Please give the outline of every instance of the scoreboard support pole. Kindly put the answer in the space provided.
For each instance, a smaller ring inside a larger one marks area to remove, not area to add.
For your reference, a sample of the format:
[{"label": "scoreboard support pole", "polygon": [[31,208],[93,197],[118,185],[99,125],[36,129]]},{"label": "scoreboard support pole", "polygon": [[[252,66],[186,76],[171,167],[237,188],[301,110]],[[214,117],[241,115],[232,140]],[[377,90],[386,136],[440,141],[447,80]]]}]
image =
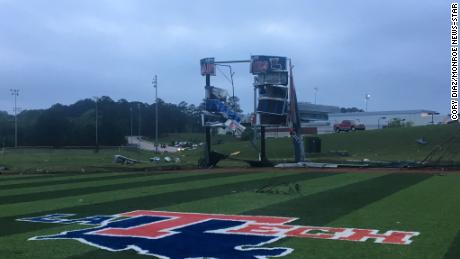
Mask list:
[{"label": "scoreboard support pole", "polygon": [[[254,128],[254,137],[256,140],[256,134],[260,134],[260,144],[259,157],[259,161],[264,162],[268,161],[266,153],[266,145],[265,130],[265,126],[255,127]],[[211,166],[212,159],[211,150],[211,127],[205,125],[205,141],[204,154],[206,166],[207,167]],[[213,60],[213,64],[218,64],[241,63],[250,63],[252,60],[238,60],[216,61]],[[210,82],[210,78],[211,74],[205,74],[206,82],[205,88],[206,90],[206,96],[209,96],[208,92],[211,86]],[[257,116],[256,100],[257,92],[257,87],[254,87],[254,116]],[[257,132],[256,128],[259,128],[260,132]]]},{"label": "scoreboard support pole", "polygon": [[[212,127],[206,125],[204,126],[205,130],[205,135],[204,156],[204,160],[206,168],[211,166],[213,161],[211,147],[211,129]],[[203,69],[202,71],[202,75],[204,75],[206,80],[205,88],[206,94],[206,98],[211,94],[207,91],[210,91],[211,85],[210,81],[211,75],[215,75],[215,72],[209,73],[208,72],[204,73],[203,74]],[[213,57],[212,59],[211,57],[213,66],[217,64],[241,63],[249,63],[252,61],[250,60],[235,60],[219,61],[215,61]],[[203,66],[203,62],[201,65]]]},{"label": "scoreboard support pole", "polygon": [[[211,164],[211,127],[209,126],[205,126],[205,142],[204,155],[205,159],[206,167],[209,167]],[[210,80],[210,75],[208,74],[204,77],[206,77],[206,83],[205,87],[206,91],[209,91],[210,85],[211,87]],[[208,96],[208,94],[205,95]]]},{"label": "scoreboard support pole", "polygon": [[265,132],[265,128],[264,126],[260,126],[260,160],[261,162],[265,162],[268,161],[266,154],[266,145]]}]

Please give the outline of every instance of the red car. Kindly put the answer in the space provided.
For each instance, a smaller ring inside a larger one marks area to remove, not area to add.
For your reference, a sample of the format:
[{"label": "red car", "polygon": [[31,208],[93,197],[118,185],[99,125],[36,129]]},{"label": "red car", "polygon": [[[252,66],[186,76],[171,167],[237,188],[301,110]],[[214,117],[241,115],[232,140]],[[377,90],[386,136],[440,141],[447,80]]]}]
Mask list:
[{"label": "red car", "polygon": [[336,124],[334,124],[334,131],[338,133],[339,132],[344,131],[348,132],[349,131],[361,130],[365,130],[365,125],[363,124],[357,124],[355,121],[351,120],[344,120],[340,123]]}]

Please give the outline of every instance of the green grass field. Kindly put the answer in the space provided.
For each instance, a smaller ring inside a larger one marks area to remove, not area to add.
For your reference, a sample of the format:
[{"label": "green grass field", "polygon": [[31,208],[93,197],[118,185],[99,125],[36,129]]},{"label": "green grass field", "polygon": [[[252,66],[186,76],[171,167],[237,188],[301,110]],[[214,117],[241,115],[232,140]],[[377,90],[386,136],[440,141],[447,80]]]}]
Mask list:
[{"label": "green grass field", "polygon": [[[74,213],[78,217],[102,214],[115,214],[139,209],[185,212],[215,213],[247,215],[289,216],[299,218],[292,224],[301,225],[363,228],[385,230],[400,230],[421,232],[410,245],[377,244],[370,240],[362,242],[300,238],[286,238],[268,245],[287,247],[295,250],[285,258],[440,258],[460,258],[460,175],[453,173],[445,175],[436,174],[394,173],[383,172],[361,173],[344,172],[335,173],[272,169],[243,172],[226,172],[195,171],[146,173],[139,172],[47,175],[0,175],[0,258],[125,258],[144,257],[133,251],[113,252],[101,250],[74,240],[57,240],[27,241],[28,238],[40,235],[54,234],[67,230],[84,228],[80,225],[67,225],[21,222],[15,219],[54,213]],[[287,193],[284,184],[299,184],[301,193]],[[260,193],[255,191],[267,184],[274,186],[271,193]]]},{"label": "green grass field", "polygon": [[[441,152],[437,152],[432,159],[435,160],[439,159],[443,163],[460,163],[460,127],[457,123],[449,125],[436,125],[401,128],[392,128],[376,130],[350,132],[319,135],[322,142],[322,153],[318,154],[306,155],[309,159],[321,162],[340,162],[348,160],[360,160],[367,159],[375,161],[422,161],[432,150],[440,148],[438,151],[446,151],[447,154],[442,155]],[[271,138],[267,139],[267,155],[269,159],[280,161],[288,161],[293,159],[293,154],[292,139],[287,138]],[[258,156],[256,151],[249,142],[228,139],[222,139],[222,144],[212,146],[214,150],[227,154],[237,151],[241,151],[240,158],[249,159],[254,159]],[[222,162],[222,166],[243,165],[231,161]],[[428,142],[424,145],[418,144],[416,140],[422,138]],[[348,156],[338,156],[334,154],[338,151],[348,153]],[[450,147],[446,147],[445,143],[452,139]]]},{"label": "green grass field", "polygon": [[[198,159],[203,156],[202,148],[171,154],[163,154],[159,157],[169,156],[180,159],[180,163],[167,163],[163,160],[158,164],[148,162],[149,157],[156,156],[153,152],[119,147],[119,148],[102,149],[96,153],[90,149],[37,149],[25,148],[0,150],[0,166],[5,166],[10,169],[5,173],[65,173],[131,171],[145,171],[180,167],[184,169],[196,168]],[[320,135],[323,150],[321,154],[308,155],[308,159],[321,162],[342,162],[348,160],[360,160],[367,159],[381,161],[419,161],[424,159],[432,150],[440,147],[454,136],[459,136],[460,126],[452,124],[404,128],[387,129],[367,131]],[[237,151],[241,152],[236,158],[254,160],[258,159],[258,153],[248,141],[244,141],[228,136],[214,136],[212,150],[226,154]],[[267,155],[269,159],[276,161],[290,161],[294,158],[291,138],[281,138],[275,139],[269,138],[267,142]],[[441,156],[441,162],[460,164],[460,138],[447,148],[443,147],[438,151],[447,151],[447,155]],[[172,134],[162,139],[162,143],[169,143],[173,140],[185,140],[199,142],[201,134]],[[118,154],[142,161],[142,163],[128,166],[112,163],[113,156]],[[224,160],[219,163],[219,167],[248,167],[246,163],[239,161]],[[336,151],[345,151],[350,155],[342,157],[332,154]],[[417,144],[416,140],[423,137],[428,143],[424,145]],[[435,155],[433,159],[439,159],[440,155]]]},{"label": "green grass field", "polygon": [[[411,245],[406,246],[377,244],[371,240],[360,242],[298,238],[285,238],[266,246],[293,248],[293,252],[285,258],[460,258],[460,174],[453,172],[447,174],[376,171],[366,173],[362,171],[342,171],[330,172],[306,170],[244,169],[245,163],[227,160],[219,163],[221,169],[217,171],[192,170],[203,153],[200,149],[168,155],[180,158],[180,163],[150,163],[147,159],[155,155],[151,152],[122,148],[102,149],[98,152],[82,149],[27,149],[1,149],[0,164],[9,168],[0,175],[0,258],[117,258],[144,257],[133,251],[109,252],[72,240],[27,241],[31,237],[84,228],[75,224],[67,225],[21,222],[15,219],[54,213],[72,213],[79,217],[101,214],[115,214],[136,210],[161,210],[166,211],[292,217],[299,218],[291,224],[303,225],[410,231],[420,232]],[[321,135],[324,152],[311,157],[314,161],[359,160],[366,158],[373,160],[400,161],[421,161],[427,154],[458,134],[459,125],[436,125],[430,126]],[[213,149],[221,153],[241,152],[238,158],[255,159],[258,155],[250,143],[227,136],[213,138]],[[267,140],[269,158],[281,161],[292,159],[291,139],[286,138]],[[439,149],[445,151],[444,162],[460,162],[460,144]],[[111,163],[114,154],[120,154],[143,162],[135,165],[122,165]],[[201,141],[198,134],[168,136],[162,140],[167,143],[175,139]],[[335,151],[347,151],[350,156],[342,157],[330,155]],[[425,145],[417,144],[415,140],[422,137],[429,142]],[[181,171],[158,171],[175,167],[186,169]],[[290,192],[296,183],[300,188],[300,192]],[[268,185],[268,192],[256,191]]]}]

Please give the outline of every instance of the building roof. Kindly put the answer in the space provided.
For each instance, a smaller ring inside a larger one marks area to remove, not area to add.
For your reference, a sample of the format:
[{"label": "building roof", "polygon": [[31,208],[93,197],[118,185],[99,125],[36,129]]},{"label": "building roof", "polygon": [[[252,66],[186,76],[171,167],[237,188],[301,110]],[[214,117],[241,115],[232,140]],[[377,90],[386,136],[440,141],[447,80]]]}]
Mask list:
[{"label": "building roof", "polygon": [[324,105],[314,104],[307,102],[300,102],[298,103],[299,111],[302,113],[336,113],[340,112],[340,108],[338,106]]},{"label": "building roof", "polygon": [[421,114],[423,113],[428,114],[432,114],[436,115],[440,113],[437,112],[432,110],[419,109],[417,110],[406,110],[386,111],[365,112],[359,112],[339,113],[330,113],[329,116],[339,117],[344,116],[342,117],[355,116],[371,116],[386,115],[390,115],[411,114]]}]

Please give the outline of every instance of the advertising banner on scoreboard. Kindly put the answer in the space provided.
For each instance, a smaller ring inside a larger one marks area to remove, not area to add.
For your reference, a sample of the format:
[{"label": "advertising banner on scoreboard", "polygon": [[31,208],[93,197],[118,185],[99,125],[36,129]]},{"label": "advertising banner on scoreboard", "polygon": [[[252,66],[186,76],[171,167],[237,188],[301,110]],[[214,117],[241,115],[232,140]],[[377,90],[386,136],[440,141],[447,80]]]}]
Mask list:
[{"label": "advertising banner on scoreboard", "polygon": [[255,77],[255,82],[254,80],[255,85],[259,86],[260,85],[269,85],[267,84],[276,85],[281,85],[286,86],[288,83],[288,72],[286,71],[281,71],[279,72],[274,72],[259,74]]},{"label": "advertising banner on scoreboard", "polygon": [[280,71],[287,71],[287,59],[286,57],[274,56],[266,56],[259,55],[255,56],[251,56],[251,60],[250,71],[253,74],[261,74]]},{"label": "advertising banner on scoreboard", "polygon": [[214,76],[216,75],[215,68],[215,59],[213,58],[204,58],[200,60],[201,74],[202,76],[206,75],[210,75]]}]

